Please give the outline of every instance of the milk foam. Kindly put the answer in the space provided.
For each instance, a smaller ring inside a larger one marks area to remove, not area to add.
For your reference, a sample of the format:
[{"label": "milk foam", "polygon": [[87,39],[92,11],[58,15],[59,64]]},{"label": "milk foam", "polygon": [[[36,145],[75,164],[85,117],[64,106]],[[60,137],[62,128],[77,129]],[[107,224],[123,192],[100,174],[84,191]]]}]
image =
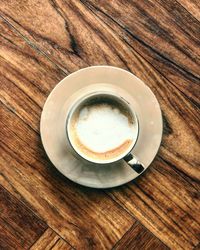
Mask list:
[{"label": "milk foam", "polygon": [[129,120],[127,116],[120,111],[117,107],[113,108],[110,104],[99,104],[98,105],[94,105],[83,107],[80,111],[76,124],[76,132],[79,139],[83,145],[84,145],[93,152],[102,153],[112,150],[118,147],[128,140],[134,140],[136,136],[133,132],[133,124]]}]

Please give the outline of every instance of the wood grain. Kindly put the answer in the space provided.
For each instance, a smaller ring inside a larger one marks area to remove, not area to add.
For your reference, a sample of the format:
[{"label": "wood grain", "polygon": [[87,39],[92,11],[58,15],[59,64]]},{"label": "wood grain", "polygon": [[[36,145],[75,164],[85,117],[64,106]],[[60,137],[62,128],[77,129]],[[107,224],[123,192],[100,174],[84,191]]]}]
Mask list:
[{"label": "wood grain", "polygon": [[[199,45],[200,23],[192,16],[180,5],[173,1],[140,1],[138,4],[138,1],[122,1],[111,1],[105,4],[105,0],[100,2],[102,3],[97,5],[98,1],[83,1],[89,9],[121,37],[121,39],[135,50],[163,75],[175,86],[191,100],[195,103],[199,103],[199,93],[198,84],[200,84],[199,75],[199,57]],[[123,10],[124,8],[129,10],[129,15],[124,15]],[[191,58],[192,54],[196,59]],[[196,68],[195,72],[192,71]]]},{"label": "wood grain", "polygon": [[60,238],[51,228],[48,228],[41,236],[31,247],[30,249],[33,250],[39,250],[50,249],[57,243]]},{"label": "wood grain", "polygon": [[[76,66],[84,67],[88,65],[101,64],[108,64],[122,67],[126,67],[134,63],[128,60],[128,54],[123,55],[113,48],[117,48],[122,49],[120,41],[124,42],[128,50],[132,48],[148,61],[169,80],[175,86],[180,90],[192,101],[197,104],[199,103],[198,97],[199,93],[198,84],[200,83],[199,76],[199,42],[200,26],[198,21],[192,16],[179,4],[174,0],[150,2],[152,1],[131,2],[127,1],[109,1],[109,3],[102,1],[99,5],[97,1],[82,1],[84,4],[79,1],[65,1],[61,0],[51,1],[45,1],[46,9],[43,8],[43,4],[36,0],[28,0],[25,9],[19,4],[16,5],[15,1],[9,0],[6,4],[2,2],[0,7],[4,16],[31,42],[38,46],[43,51],[57,64],[61,65],[70,72],[79,68]],[[38,5],[37,14],[37,19],[43,21],[44,16],[47,18],[49,23],[57,24],[56,33],[38,25],[38,22],[32,22],[30,15],[34,18],[34,6]],[[66,40],[71,42],[64,43],[59,40],[64,36]],[[123,9],[128,10],[128,15],[124,15]],[[129,70],[135,73],[131,66]],[[111,41],[112,47],[109,47]]]},{"label": "wood grain", "polygon": [[[22,196],[26,203],[58,233],[65,239],[69,241],[73,246],[80,248],[85,248],[89,247],[97,249],[102,247],[109,248],[118,241],[123,234],[128,230],[135,221],[130,215],[105,194],[101,191],[88,190],[75,185],[68,181],[59,174],[49,162],[43,150],[38,132],[39,130],[39,115],[35,118],[33,110],[37,110],[38,114],[42,111],[35,101],[31,101],[29,97],[21,99],[16,106],[16,110],[12,109],[10,101],[18,96],[24,97],[24,82],[21,81],[18,90],[14,87],[21,80],[17,77],[21,77],[20,70],[24,71],[25,65],[29,64],[29,69],[34,68],[35,60],[26,55],[26,60],[21,60],[18,51],[16,57],[12,56],[12,61],[22,66],[18,68],[16,73],[6,70],[8,79],[3,77],[3,86],[10,90],[15,90],[9,95],[9,91],[5,91],[1,98],[4,104],[1,107],[2,120],[1,118],[1,127],[4,137],[1,136],[1,143],[3,148],[1,164],[1,175],[5,182],[8,181],[10,186],[14,187],[16,190],[13,194],[20,193],[19,199]],[[50,84],[55,77],[54,73],[46,67],[46,74],[48,78],[52,77]],[[1,58],[1,67],[7,67],[13,63],[8,64],[6,60]],[[37,75],[37,71],[32,74],[27,82],[31,83]],[[24,51],[32,49],[26,47],[21,49],[21,54],[25,55]],[[26,102],[33,107],[29,110],[25,110]],[[26,114],[33,114],[33,118],[26,117]],[[31,126],[31,120],[34,120],[35,125]],[[18,79],[10,80],[13,76]],[[41,70],[38,64],[38,73]],[[8,51],[12,49],[13,44],[10,49],[7,47]],[[30,129],[30,126],[38,129]],[[28,67],[25,74],[28,74]],[[80,238],[79,242],[76,238]],[[32,98],[39,98],[38,96]],[[23,151],[19,150],[21,147]]]},{"label": "wood grain", "polygon": [[[26,199],[26,203],[42,218],[60,235],[76,248],[86,248],[90,246],[92,249],[109,248],[118,241],[123,234],[128,230],[135,220],[117,204],[101,191],[98,192],[93,190],[84,189],[68,181],[59,174],[41,153],[42,152],[39,146],[38,139],[32,139],[37,135],[31,132],[24,135],[28,128],[19,118],[8,110],[4,109],[1,112],[3,116],[3,120],[8,124],[3,126],[4,132],[7,135],[6,126],[9,128],[9,134],[5,139],[8,145],[3,145],[3,149],[1,163],[1,172],[3,176],[9,177],[9,183]],[[24,148],[24,152],[18,155],[14,149],[18,147]],[[30,140],[33,142],[29,148]],[[17,135],[14,131],[18,131]]]},{"label": "wood grain", "polygon": [[72,250],[73,248],[66,243],[66,242],[61,239],[59,239],[56,243],[51,249],[54,250]]},{"label": "wood grain", "polygon": [[57,250],[55,249],[64,250],[72,250],[73,248],[66,242],[62,239],[61,239],[59,235],[58,235],[50,228],[48,228],[38,240],[34,243],[30,249],[31,250],[48,250],[52,249]]},{"label": "wood grain", "polygon": [[41,220],[28,208],[22,203],[17,200],[5,189],[0,185],[0,249],[28,249],[40,236],[44,232],[47,227],[47,225]]},{"label": "wood grain", "polygon": [[117,244],[114,248],[116,250],[122,250],[127,249],[125,250],[130,250],[135,249],[133,250],[150,249],[154,249],[165,250],[170,249],[166,246],[160,241],[152,234],[148,231],[140,224],[138,224],[136,223],[122,238]]},{"label": "wood grain", "polygon": [[200,211],[199,187],[193,186],[190,180],[185,179],[185,176],[181,176],[174,167],[169,165],[161,158],[157,158],[147,172],[140,178],[126,186],[124,186],[118,190],[110,191],[110,194],[122,204],[146,227],[172,249],[193,249],[198,243],[200,239],[200,221],[198,215]]},{"label": "wood grain", "polygon": [[[179,4],[175,1],[122,1],[97,2],[93,1],[42,1],[30,0],[25,3],[10,0],[0,2],[0,9],[4,18],[0,23],[0,71],[2,112],[1,127],[2,159],[0,167],[0,183],[16,197],[32,209],[36,215],[45,220],[52,229],[75,248],[82,249],[110,249],[115,245],[120,248],[124,244],[129,247],[139,244],[134,235],[146,237],[146,243],[140,247],[153,247],[156,243],[161,249],[165,246],[154,237],[157,237],[172,249],[192,249],[198,246],[200,240],[199,201],[199,182],[200,177],[199,164],[199,108],[199,49],[199,24],[187,1]],[[163,112],[164,126],[163,141],[157,157],[148,170],[134,182],[119,188],[108,190],[106,192],[82,188],[70,182],[55,170],[45,155],[39,136],[39,122],[42,107],[47,96],[51,90],[66,74],[82,67],[97,64],[105,64],[118,66],[127,69],[143,80],[152,89],[159,101]],[[65,245],[62,240],[58,240],[55,247]],[[137,220],[142,223],[146,228],[135,224]],[[156,236],[150,235],[149,230]]]},{"label": "wood grain", "polygon": [[[49,162],[43,150],[38,132],[41,108],[37,103],[42,103],[46,94],[36,88],[35,94],[31,91],[34,86],[34,82],[38,81],[37,70],[39,75],[41,70],[48,76],[48,85],[54,82],[55,77],[59,77],[59,73],[54,70],[48,68],[45,63],[40,67],[39,56],[33,57],[29,56],[32,50],[27,44],[20,43],[21,47],[17,46],[17,39],[15,45],[10,44],[5,38],[1,40],[1,55],[5,55],[5,51],[12,53],[12,57],[1,58],[1,72],[6,74],[1,74],[3,84],[1,94],[1,99],[4,105],[1,105],[1,130],[4,136],[1,136],[1,143],[3,148],[1,164],[1,182],[8,187],[10,191],[34,210],[36,214],[45,220],[53,229],[74,246],[80,248],[109,248],[118,241],[121,237],[132,225],[135,221],[130,215],[105,194],[101,191],[96,191],[82,188],[69,182],[59,174]],[[3,29],[8,26],[3,22],[1,28]],[[44,75],[40,82],[43,87]],[[20,66],[14,68],[13,63]],[[9,35],[13,35],[10,30]],[[28,78],[30,70],[32,72]],[[14,50],[16,45],[18,49]],[[26,72],[23,75],[21,71]],[[22,78],[22,75],[28,76]],[[34,68],[35,72],[30,69]],[[21,147],[23,151],[19,150]]]},{"label": "wood grain", "polygon": [[200,21],[200,2],[197,0],[192,0],[188,1],[182,0],[176,0],[190,13],[199,21]]}]

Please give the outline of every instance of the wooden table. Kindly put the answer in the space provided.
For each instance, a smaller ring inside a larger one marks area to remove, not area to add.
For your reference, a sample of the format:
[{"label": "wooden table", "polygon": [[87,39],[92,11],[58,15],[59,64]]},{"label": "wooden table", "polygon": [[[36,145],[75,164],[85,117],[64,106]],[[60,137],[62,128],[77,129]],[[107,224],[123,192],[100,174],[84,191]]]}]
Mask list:
[{"label": "wooden table", "polygon": [[[198,168],[199,154],[199,110],[200,36],[200,1],[194,0],[84,0],[0,0],[0,45],[1,125],[0,198],[0,249],[101,249],[185,249],[199,249],[200,216],[199,187],[200,172]],[[163,112],[164,130],[162,145],[156,158],[147,171],[138,179],[121,187],[105,190],[96,190],[76,185],[60,174],[53,166],[46,156],[40,140],[39,125],[42,108],[49,93],[57,83],[70,73],[89,65],[113,65],[130,71],[140,78],[152,89],[159,101]]]}]

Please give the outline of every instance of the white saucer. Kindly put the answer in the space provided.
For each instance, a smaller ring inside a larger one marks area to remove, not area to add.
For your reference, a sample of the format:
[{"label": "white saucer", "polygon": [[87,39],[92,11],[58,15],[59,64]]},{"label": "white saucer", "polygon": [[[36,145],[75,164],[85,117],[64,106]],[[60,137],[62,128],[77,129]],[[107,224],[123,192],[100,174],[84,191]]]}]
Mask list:
[{"label": "white saucer", "polygon": [[58,170],[69,179],[75,182],[85,186],[97,188],[108,188],[118,186],[126,183],[134,179],[139,175],[130,168],[123,160],[114,164],[103,166],[86,164],[74,157],[67,149],[65,141],[65,133],[63,125],[65,123],[68,101],[71,96],[81,92],[82,88],[92,88],[98,84],[105,83],[113,86],[117,89],[122,89],[130,95],[134,104],[134,108],[137,114],[140,126],[140,130],[138,140],[132,152],[147,169],[157,153],[161,142],[162,134],[162,117],[159,104],[155,96],[147,85],[146,85],[134,75],[129,72],[119,68],[108,66],[93,66],[76,71],[65,78],[55,87],[47,99],[41,117],[40,129],[43,146],[49,158]]}]

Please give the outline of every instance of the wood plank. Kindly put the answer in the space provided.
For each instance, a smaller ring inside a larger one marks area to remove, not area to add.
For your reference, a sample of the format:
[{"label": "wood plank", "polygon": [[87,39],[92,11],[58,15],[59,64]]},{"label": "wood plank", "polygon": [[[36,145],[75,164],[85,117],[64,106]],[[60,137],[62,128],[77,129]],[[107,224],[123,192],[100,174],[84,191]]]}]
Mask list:
[{"label": "wood plank", "polygon": [[73,248],[66,242],[50,228],[48,228],[38,240],[34,243],[30,249],[31,250],[42,250],[59,249],[61,250],[61,249],[65,250],[63,249],[69,250]]},{"label": "wood plank", "polygon": [[[99,5],[97,1],[83,1],[86,6],[78,1],[65,2],[61,0],[45,2],[45,10],[37,0],[33,1],[28,1],[24,10],[21,5],[11,0],[7,4],[1,3],[0,7],[4,16],[25,36],[37,46],[47,53],[51,59],[71,72],[81,67],[97,64],[109,64],[124,67],[135,73],[134,64],[129,54],[120,53],[122,46],[122,41],[127,47],[127,51],[134,49],[147,60],[168,79],[192,101],[197,104],[199,101],[198,97],[199,71],[199,35],[200,26],[198,21],[194,18],[179,4],[171,0],[166,1],[148,2],[140,1],[140,3],[124,1],[122,6],[120,1],[110,1],[109,3],[102,1]],[[41,26],[31,20],[30,15],[34,18],[34,6],[38,5],[37,14],[37,19],[43,20],[44,16],[48,19],[48,24],[56,25],[57,33],[52,32],[48,29]],[[65,37],[67,42],[64,45],[60,37]],[[123,15],[123,8],[129,11],[127,15]],[[120,48],[116,52],[114,48]],[[55,22],[58,18],[59,22]],[[109,48],[111,43],[113,46]],[[65,29],[65,36],[63,34]]]},{"label": "wood plank", "polygon": [[147,230],[140,224],[136,223],[122,238],[116,245],[113,249],[118,250],[122,250],[127,249],[125,250],[130,250],[135,249],[133,250],[150,249],[148,250],[153,249],[165,250],[170,249],[166,246],[152,234]]},{"label": "wood plank", "polygon": [[157,157],[153,164],[146,173],[135,181],[127,185],[120,188],[120,192],[114,189],[108,192],[111,196],[122,204],[147,228],[156,236],[161,239],[168,246],[173,249],[192,249],[200,242],[200,221],[199,217],[200,207],[200,203],[199,186],[193,186],[193,183],[188,184],[185,176],[181,176],[172,165],[169,165],[159,157]]},{"label": "wood plank", "polygon": [[[46,58],[40,59],[41,55],[34,54],[32,49],[19,37],[14,32],[10,31],[5,23],[1,23],[1,32],[4,36],[1,40],[0,52],[1,56],[1,80],[2,84],[1,101],[8,107],[7,111],[2,107],[7,112],[2,112],[1,122],[1,138],[4,150],[3,157],[0,168],[1,178],[1,183],[7,187],[15,195],[33,209],[36,214],[45,219],[52,228],[64,238],[68,240],[74,246],[81,248],[86,248],[90,246],[92,248],[101,247],[108,248],[112,247],[131,226],[136,221],[110,198],[101,191],[96,192],[85,189],[73,184],[56,171],[47,158],[41,145],[39,134],[39,120],[41,111],[41,107],[47,95],[45,87],[50,90],[64,73],[55,68]],[[10,170],[15,172],[9,174]],[[80,237],[79,241],[76,240]]]},{"label": "wood plank", "polygon": [[[108,3],[102,0],[100,4],[96,1],[88,1],[84,1],[87,7],[114,31],[118,34],[123,41],[127,43],[154,67],[191,100],[195,103],[199,103],[198,97],[199,93],[198,84],[200,83],[199,76],[199,70],[200,66],[199,62],[199,45],[200,23],[194,18],[181,6],[174,1],[158,1],[154,2],[134,1],[131,2],[127,1],[122,2],[118,1],[111,1]],[[123,15],[123,8],[128,9],[128,15]],[[196,58],[195,60],[188,58],[192,55]],[[193,60],[193,64],[188,63]],[[194,47],[190,42],[191,40],[194,45]],[[196,90],[198,94],[196,96],[195,92]],[[162,12],[162,19],[160,16]],[[196,68],[195,72],[192,71]],[[191,53],[190,55],[186,54]]]},{"label": "wood plank", "polygon": [[[2,118],[2,122],[7,124],[1,124],[4,136],[4,142],[0,169],[2,174],[7,177],[12,186],[21,194],[32,209],[41,217],[60,235],[75,247],[84,249],[89,247],[97,249],[112,247],[131,226],[135,221],[130,215],[112,200],[107,195],[101,191],[86,189],[72,183],[57,172],[53,166],[48,161],[41,149],[39,136],[19,119],[15,114],[4,108],[1,110]],[[18,148],[23,148],[23,152],[19,152]],[[6,127],[10,128],[7,131]]]},{"label": "wood plank", "polygon": [[[10,69],[8,73],[6,69],[5,64],[1,64],[1,77],[8,78],[11,74],[12,78],[11,80],[15,83],[17,87],[23,90],[25,94],[29,96],[41,109],[46,99],[46,97],[49,92],[56,84],[58,82],[63,79],[66,74],[61,70],[54,65],[40,53],[31,48],[18,34],[10,30],[10,26],[9,26],[0,18],[0,55],[2,60],[7,60],[10,65]],[[17,55],[13,58],[13,54]]]},{"label": "wood plank", "polygon": [[178,2],[190,13],[199,21],[200,21],[200,2],[197,0],[175,0]]},{"label": "wood plank", "polygon": [[33,243],[33,242],[37,240],[47,227],[47,225],[40,219],[28,208],[24,204],[20,202],[5,189],[0,185],[0,249],[28,249]]},{"label": "wood plank", "polygon": [[59,239],[53,247],[53,248],[50,249],[55,250],[72,250],[73,248],[64,241],[65,240]]},{"label": "wood plank", "polygon": [[35,243],[31,246],[30,250],[44,250],[51,249],[56,243],[60,238],[59,235],[54,232],[51,228],[47,228],[47,229]]},{"label": "wood plank", "polygon": [[[9,1],[8,4],[10,5],[11,9],[15,6],[17,13],[18,14],[22,15],[20,19],[15,21],[14,22],[15,16],[6,15],[6,9],[4,9],[4,3],[0,3],[0,16],[6,17],[9,22],[16,27],[20,35],[25,38],[32,47],[35,48],[43,54],[44,54],[57,65],[65,72],[72,72],[88,65],[74,50],[75,44],[74,46],[75,41],[72,35],[67,31],[66,32],[67,27],[65,21],[54,9],[49,1],[44,2],[47,8],[43,8],[40,1],[34,1],[30,0],[25,3],[27,4],[23,12],[22,9],[21,3],[16,4],[14,1]],[[32,22],[31,17],[38,20],[38,22]],[[30,16],[25,16],[28,10]],[[35,10],[35,6],[38,6],[36,13]],[[50,24],[50,28],[47,28],[48,24]],[[30,41],[33,40],[34,44]],[[27,27],[24,29],[24,25]],[[54,29],[57,32],[53,32]],[[42,20],[45,19],[45,22]],[[30,40],[27,38],[31,38]]]}]

